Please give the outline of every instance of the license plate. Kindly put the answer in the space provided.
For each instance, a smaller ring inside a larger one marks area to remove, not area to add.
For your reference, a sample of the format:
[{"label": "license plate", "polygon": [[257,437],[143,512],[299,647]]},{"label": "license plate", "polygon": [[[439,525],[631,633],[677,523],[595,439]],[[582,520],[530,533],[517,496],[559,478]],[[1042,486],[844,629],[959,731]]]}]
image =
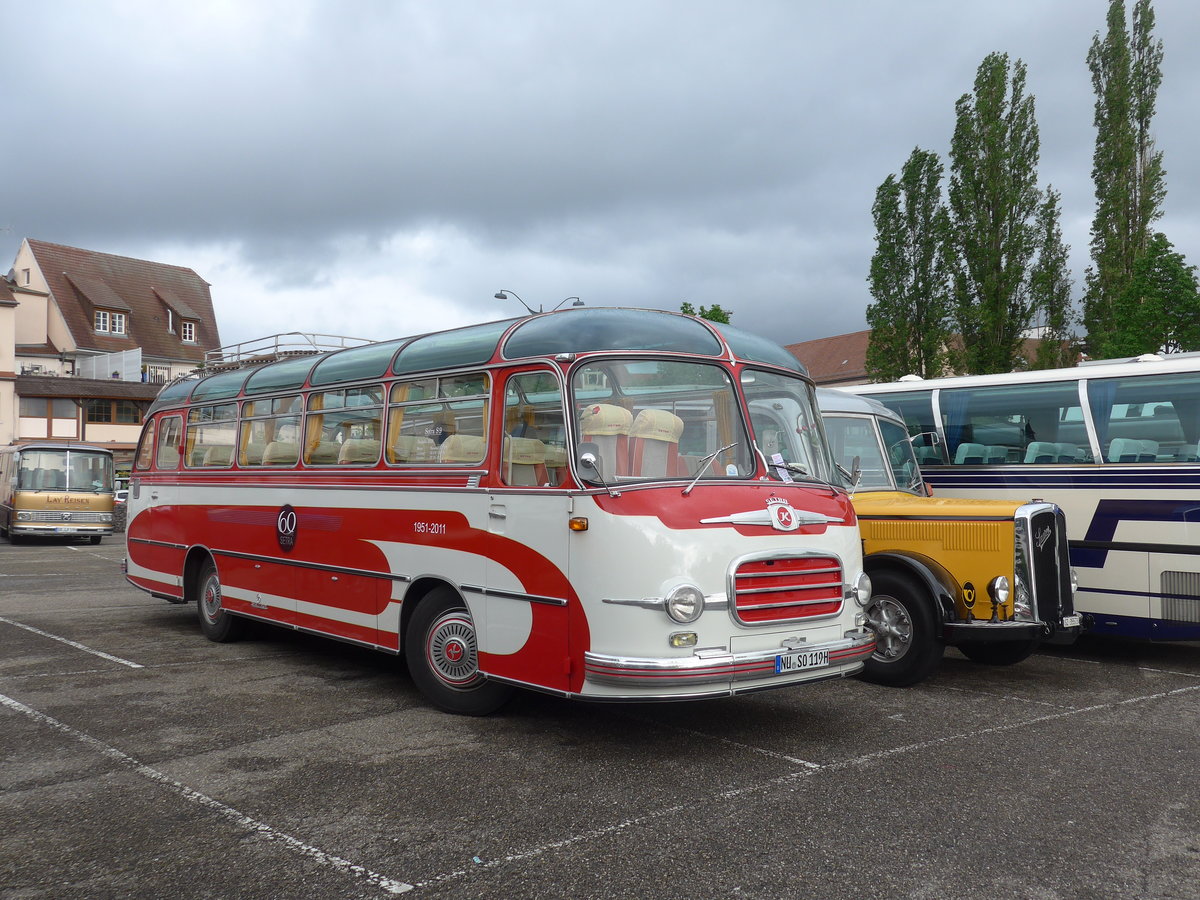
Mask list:
[{"label": "license plate", "polygon": [[58,533],[74,533],[80,530],[74,527],[66,526],[55,527],[54,531]]},{"label": "license plate", "polygon": [[1077,627],[1081,624],[1082,619],[1080,614],[1066,615],[1062,619],[1062,627],[1065,628]]},{"label": "license plate", "polygon": [[775,674],[789,673],[828,665],[828,650],[823,649],[815,650],[802,650],[776,655]]}]

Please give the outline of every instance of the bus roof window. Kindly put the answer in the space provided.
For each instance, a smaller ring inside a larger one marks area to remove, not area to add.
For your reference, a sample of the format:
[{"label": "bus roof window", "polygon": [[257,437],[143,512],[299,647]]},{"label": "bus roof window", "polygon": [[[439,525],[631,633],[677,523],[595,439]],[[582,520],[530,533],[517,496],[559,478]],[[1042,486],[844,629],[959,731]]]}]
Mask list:
[{"label": "bus roof window", "polygon": [[486,362],[494,355],[496,347],[502,335],[517,320],[509,319],[424,336],[413,340],[398,353],[392,368],[393,373],[398,375],[434,369],[471,365]]},{"label": "bus roof window", "polygon": [[196,387],[191,396],[192,401],[199,401],[225,399],[236,397],[240,393],[242,386],[245,382],[249,373],[244,369],[219,373],[203,380]]},{"label": "bus roof window", "polygon": [[314,357],[306,356],[276,362],[266,365],[252,373],[246,383],[246,394],[264,393],[277,390],[294,389],[302,386],[314,364]]},{"label": "bus roof window", "polygon": [[313,369],[311,380],[312,386],[321,386],[346,381],[353,381],[372,378],[379,378],[387,373],[393,357],[398,349],[408,343],[408,338],[356,347],[332,353],[322,358]]},{"label": "bus roof window", "polygon": [[734,353],[739,359],[764,363],[790,369],[808,375],[807,369],[797,358],[777,344],[770,340],[724,323],[719,323],[714,326],[720,331]]},{"label": "bus roof window", "polygon": [[519,325],[505,342],[503,355],[508,359],[513,359],[590,351],[621,350],[654,350],[712,356],[719,356],[722,351],[720,342],[707,327],[694,319],[653,310],[610,308],[590,308],[570,311],[566,313],[532,318]]}]

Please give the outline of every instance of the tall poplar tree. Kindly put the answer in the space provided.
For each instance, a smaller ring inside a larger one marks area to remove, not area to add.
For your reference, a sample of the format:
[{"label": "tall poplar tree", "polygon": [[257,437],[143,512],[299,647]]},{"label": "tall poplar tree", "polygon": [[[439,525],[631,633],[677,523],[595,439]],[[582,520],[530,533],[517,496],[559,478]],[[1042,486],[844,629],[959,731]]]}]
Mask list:
[{"label": "tall poplar tree", "polygon": [[1152,39],[1155,16],[1150,0],[1135,0],[1132,17],[1132,34],[1127,30],[1125,0],[1109,0],[1106,36],[1095,35],[1087,59],[1096,95],[1094,122],[1097,132],[1092,172],[1097,203],[1091,234],[1092,266],[1087,270],[1084,315],[1090,352],[1099,358],[1119,353],[1113,341],[1116,304],[1133,277],[1135,264],[1149,246],[1152,225],[1161,215],[1166,183],[1161,151],[1156,151],[1150,128],[1161,78],[1162,42]]},{"label": "tall poplar tree", "polygon": [[1169,353],[1200,350],[1200,293],[1194,266],[1187,265],[1182,254],[1175,252],[1171,243],[1162,233],[1156,233],[1150,239],[1145,252],[1134,262],[1132,276],[1123,293],[1114,303],[1113,328],[1108,345],[1113,356],[1129,356],[1157,352]]},{"label": "tall poplar tree", "polygon": [[903,166],[899,179],[893,173],[878,187],[872,210],[876,231],[877,249],[871,261],[868,283],[874,301],[867,306],[866,318],[872,329],[866,356],[866,371],[873,381],[893,381],[909,373],[932,378],[946,373],[948,340],[949,286],[944,253],[948,218],[941,196],[942,164],[936,154],[917,147]]},{"label": "tall poplar tree", "polygon": [[1063,243],[1060,221],[1060,194],[1049,187],[1038,213],[1037,231],[1041,240],[1037,260],[1031,272],[1030,290],[1035,310],[1035,332],[1040,339],[1033,362],[1034,369],[1054,368],[1072,365],[1075,361],[1074,340],[1072,325],[1077,321],[1071,305],[1072,281],[1068,264],[1069,246]]},{"label": "tall poplar tree", "polygon": [[1007,54],[993,53],[984,58],[977,71],[973,93],[964,94],[956,104],[956,125],[951,145],[949,195],[953,257],[953,319],[963,340],[961,367],[970,374],[1005,372],[1024,364],[1020,352],[1023,338],[1047,298],[1033,287],[1032,268],[1039,249],[1047,245],[1047,230],[1058,226],[1057,200],[1047,206],[1036,182],[1040,148],[1033,96],[1026,94],[1026,66],[1018,59],[1011,66]]}]

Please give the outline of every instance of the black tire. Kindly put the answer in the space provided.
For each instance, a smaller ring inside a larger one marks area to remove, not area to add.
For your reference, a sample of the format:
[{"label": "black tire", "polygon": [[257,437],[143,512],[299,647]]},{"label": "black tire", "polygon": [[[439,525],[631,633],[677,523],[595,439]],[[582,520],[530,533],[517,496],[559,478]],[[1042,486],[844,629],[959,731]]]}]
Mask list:
[{"label": "black tire", "polygon": [[977,663],[996,666],[1006,666],[1018,663],[1029,657],[1037,648],[1040,642],[1036,639],[995,643],[975,643],[959,645],[959,648],[967,658]]},{"label": "black tire", "polygon": [[222,590],[216,567],[212,560],[207,559],[201,569],[196,584],[195,599],[197,606],[198,620],[203,634],[211,641],[221,643],[238,640],[245,632],[248,623],[245,619],[230,613],[221,606]]},{"label": "black tire", "polygon": [[95,536],[90,536],[89,539],[90,544],[95,545],[100,545],[102,538],[102,536],[97,535]]},{"label": "black tire", "polygon": [[866,662],[861,677],[868,682],[895,687],[909,686],[926,678],[936,669],[943,655],[944,644],[936,634],[936,621],[933,611],[935,600],[914,578],[900,573],[884,571],[871,574],[872,598],[866,610],[868,625],[876,632],[877,649]]},{"label": "black tire", "polygon": [[512,686],[487,680],[478,671],[476,632],[468,610],[459,596],[449,588],[441,587],[433,590],[420,601],[407,626],[404,643],[407,666],[416,686],[431,703],[448,712],[476,716],[488,715],[501,707],[513,693]]}]

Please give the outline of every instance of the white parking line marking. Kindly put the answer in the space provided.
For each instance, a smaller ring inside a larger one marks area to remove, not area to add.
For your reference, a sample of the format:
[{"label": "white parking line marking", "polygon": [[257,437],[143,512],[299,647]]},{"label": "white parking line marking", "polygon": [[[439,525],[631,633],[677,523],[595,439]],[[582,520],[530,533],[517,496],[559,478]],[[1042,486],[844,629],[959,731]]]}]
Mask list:
[{"label": "white parking line marking", "polygon": [[28,625],[0,616],[0,623],[8,624],[28,631],[43,637],[58,641],[93,655],[133,668],[143,668],[142,665],[86,646],[80,643],[67,639]]},{"label": "white parking line marking", "polygon": [[[970,731],[873,752],[847,760],[839,760],[779,776],[757,784],[722,791],[706,799],[727,801],[820,775],[870,763],[886,757],[917,752],[936,746],[967,740],[984,735],[1000,733],[1095,711],[1116,709],[1122,706],[1167,698],[1200,690],[1200,685],[1196,685],[1048,714],[1024,721]],[[694,814],[700,797],[687,803],[667,807],[541,845],[490,859],[478,859],[474,868],[447,872],[415,883],[414,887],[423,888],[469,876],[474,871],[522,861],[585,841],[610,835],[677,813]]]},{"label": "white parking line marking", "polygon": [[241,827],[249,829],[266,840],[280,842],[308,858],[342,873],[365,881],[391,894],[400,894],[412,889],[412,885],[387,877],[324,851],[248,816],[225,804],[186,786],[155,769],[87,734],[1,693],[0,704],[63,733],[130,769],[134,772],[215,813]]}]

